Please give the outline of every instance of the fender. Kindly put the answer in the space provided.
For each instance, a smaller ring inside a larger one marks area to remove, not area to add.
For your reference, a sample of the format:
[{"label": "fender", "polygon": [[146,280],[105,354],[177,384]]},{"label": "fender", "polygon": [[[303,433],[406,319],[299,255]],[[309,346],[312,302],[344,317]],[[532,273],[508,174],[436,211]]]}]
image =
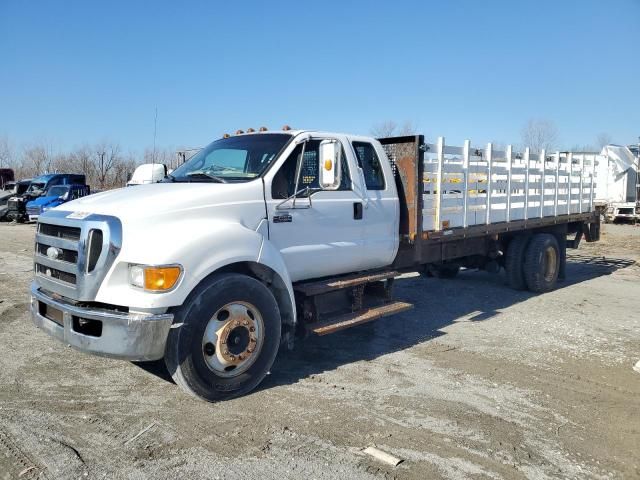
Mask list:
[{"label": "fender", "polygon": [[[266,221],[261,221],[256,231],[236,222],[212,221],[203,225],[202,220],[186,219],[177,224],[169,231],[161,224],[146,223],[128,228],[123,233],[123,243],[120,255],[104,279],[96,296],[96,301],[114,305],[126,306],[132,311],[162,312],[171,307],[181,305],[193,289],[207,276],[227,266],[240,263],[261,264],[277,274],[286,290],[291,307],[291,323],[295,321],[295,301],[290,277],[280,253],[269,241],[266,234]],[[178,284],[172,291],[161,293],[152,293],[130,286],[128,278],[129,264],[146,264],[151,265],[180,264],[184,271]],[[148,242],[138,242],[137,238],[155,239]]]},{"label": "fender", "polygon": [[[133,225],[129,223],[124,226],[122,248],[117,259],[103,280],[96,296],[96,301],[116,305],[126,306],[133,310],[147,311],[160,310],[175,306],[181,305],[192,290],[208,275],[229,264],[241,262],[257,262],[263,241],[262,234],[237,222],[223,221],[206,221],[188,218],[173,224],[170,230],[161,222],[143,222]],[[130,285],[128,277],[129,264],[161,265],[176,264],[182,265],[183,273],[177,285],[171,291],[160,293],[150,293]]]},{"label": "fender", "polygon": [[263,236],[263,242],[258,259],[258,263],[265,265],[275,272],[280,278],[289,295],[289,300],[291,308],[289,323],[293,325],[296,321],[297,316],[296,311],[296,305],[294,293],[291,280],[283,258],[280,252],[266,236]]}]

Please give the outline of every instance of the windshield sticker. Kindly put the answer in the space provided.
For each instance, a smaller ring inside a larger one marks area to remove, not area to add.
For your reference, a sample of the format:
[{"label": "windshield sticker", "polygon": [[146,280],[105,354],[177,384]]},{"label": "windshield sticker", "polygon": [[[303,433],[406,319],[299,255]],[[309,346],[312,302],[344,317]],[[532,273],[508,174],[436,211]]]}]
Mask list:
[{"label": "windshield sticker", "polygon": [[75,219],[84,219],[92,214],[89,212],[81,212],[77,211],[79,212],[74,212],[66,216],[66,218]]}]

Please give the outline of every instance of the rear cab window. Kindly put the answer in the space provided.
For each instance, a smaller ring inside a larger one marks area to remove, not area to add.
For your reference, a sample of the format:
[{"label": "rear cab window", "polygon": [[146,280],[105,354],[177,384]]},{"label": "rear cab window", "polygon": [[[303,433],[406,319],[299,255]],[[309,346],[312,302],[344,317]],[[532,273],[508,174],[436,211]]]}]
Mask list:
[{"label": "rear cab window", "polygon": [[384,175],[382,166],[377,154],[374,146],[370,142],[354,141],[353,140],[352,145],[359,167],[363,170],[365,182],[367,190],[385,190],[386,187]]}]

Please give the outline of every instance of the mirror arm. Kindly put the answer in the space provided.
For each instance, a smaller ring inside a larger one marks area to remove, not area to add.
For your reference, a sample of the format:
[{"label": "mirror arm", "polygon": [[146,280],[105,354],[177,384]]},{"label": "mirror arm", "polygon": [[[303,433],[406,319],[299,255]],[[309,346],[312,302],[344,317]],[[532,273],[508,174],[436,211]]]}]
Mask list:
[{"label": "mirror arm", "polygon": [[294,192],[293,205],[292,207],[295,208],[300,176],[303,160],[304,162],[304,155],[307,141],[306,138],[302,144],[302,150],[298,162],[296,169],[296,184],[295,182]]},{"label": "mirror arm", "polygon": [[295,208],[295,198],[301,193],[306,193],[309,200],[309,205],[300,207],[297,208],[312,208],[312,193],[315,193],[315,191],[321,191],[321,189],[312,189],[308,186],[301,189],[288,197],[276,205],[276,210],[286,209],[290,207],[282,207],[285,203],[294,198],[294,204],[289,208]]}]

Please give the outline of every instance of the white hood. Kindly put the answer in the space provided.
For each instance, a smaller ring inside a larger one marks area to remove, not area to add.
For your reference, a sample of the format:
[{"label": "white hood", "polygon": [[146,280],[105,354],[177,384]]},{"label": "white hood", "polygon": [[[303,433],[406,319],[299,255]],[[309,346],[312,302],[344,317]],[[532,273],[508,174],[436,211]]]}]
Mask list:
[{"label": "white hood", "polygon": [[240,205],[254,204],[262,204],[261,209],[264,213],[264,200],[262,183],[259,179],[244,183],[184,183],[172,182],[148,184],[113,190],[87,196],[61,205],[58,210],[109,215],[115,216],[124,221],[133,220],[148,220],[155,217],[180,216],[180,218],[201,216],[203,211],[209,216],[213,207],[225,207],[216,216],[226,217]]}]

